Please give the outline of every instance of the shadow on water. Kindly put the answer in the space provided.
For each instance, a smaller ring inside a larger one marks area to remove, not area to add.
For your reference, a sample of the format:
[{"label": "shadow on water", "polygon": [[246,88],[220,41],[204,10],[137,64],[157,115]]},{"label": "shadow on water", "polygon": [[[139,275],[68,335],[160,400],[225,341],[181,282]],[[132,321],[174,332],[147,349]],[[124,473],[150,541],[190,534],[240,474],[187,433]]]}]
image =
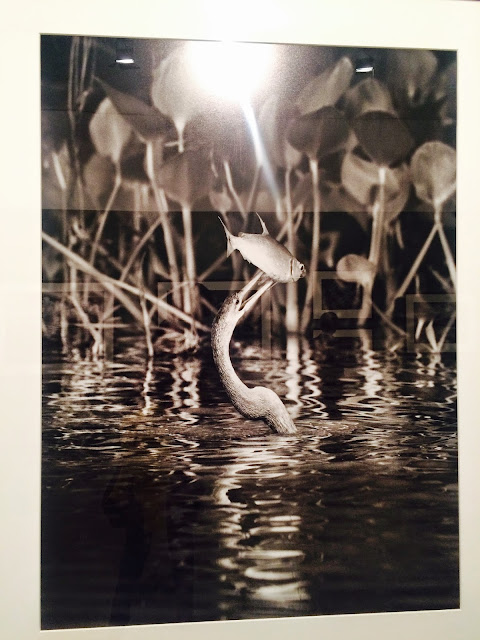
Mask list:
[{"label": "shadow on water", "polygon": [[458,518],[455,360],[442,356],[389,354],[373,350],[366,333],[353,340],[341,340],[319,347],[297,339],[289,339],[285,350],[249,347],[231,354],[235,367],[246,384],[270,386],[283,398],[300,431],[295,436],[276,436],[262,423],[245,420],[235,412],[219,383],[208,351],[187,358],[170,357],[145,365],[143,354],[127,341],[113,362],[97,362],[74,353],[68,359],[49,354],[44,366],[42,497],[42,628],[77,627],[362,612],[458,608]]}]

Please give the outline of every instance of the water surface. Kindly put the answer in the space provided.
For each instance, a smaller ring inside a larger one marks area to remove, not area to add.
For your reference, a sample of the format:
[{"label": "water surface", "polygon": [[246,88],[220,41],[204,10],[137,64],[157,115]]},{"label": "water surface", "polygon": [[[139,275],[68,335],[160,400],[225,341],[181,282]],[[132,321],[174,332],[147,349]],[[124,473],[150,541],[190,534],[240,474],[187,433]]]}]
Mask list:
[{"label": "water surface", "polygon": [[275,436],[263,423],[243,419],[232,407],[219,383],[208,347],[189,357],[161,355],[148,367],[140,340],[120,341],[113,361],[97,361],[77,351],[65,358],[54,350],[45,350],[44,381],[42,492],[42,629],[52,628],[449,608],[459,607],[457,456],[455,365],[453,355],[393,354],[372,350],[367,340],[335,340],[327,347],[296,341],[268,352],[245,344],[232,349],[233,364],[246,384],[270,386],[283,398],[298,427],[297,436]]}]

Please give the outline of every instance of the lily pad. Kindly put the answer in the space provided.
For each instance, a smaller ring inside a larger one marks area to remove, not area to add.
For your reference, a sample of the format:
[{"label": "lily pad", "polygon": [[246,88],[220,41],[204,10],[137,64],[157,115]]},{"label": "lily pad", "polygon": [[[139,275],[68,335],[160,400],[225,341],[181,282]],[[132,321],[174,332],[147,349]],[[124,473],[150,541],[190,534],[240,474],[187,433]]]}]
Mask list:
[{"label": "lily pad", "polygon": [[173,127],[171,121],[156,108],[131,95],[118,90],[99,79],[97,81],[110,99],[117,110],[127,121],[144,141],[146,141],[157,138],[161,136],[165,137]]},{"label": "lily pad", "polygon": [[395,113],[390,93],[386,86],[374,78],[367,78],[348,90],[345,95],[344,104],[344,110],[347,117],[352,118],[357,117],[369,111],[383,111],[388,112],[394,115]]},{"label": "lily pad", "polygon": [[292,123],[288,132],[287,138],[290,144],[296,149],[305,153],[312,158],[320,158],[339,150],[344,147],[349,135],[349,127],[344,115],[340,111],[333,107],[327,106],[314,113],[299,118]]},{"label": "lily pad", "polygon": [[174,123],[180,138],[187,123],[195,116],[207,108],[207,102],[203,93],[188,72],[188,58],[183,47],[179,47],[167,56],[154,71],[151,93],[153,103],[162,113],[170,118]]},{"label": "lily pad", "polygon": [[347,254],[338,261],[336,271],[339,278],[346,282],[352,282],[364,286],[368,286],[372,284],[375,274],[375,268],[374,264],[364,257],[356,254]]},{"label": "lily pad", "polygon": [[358,140],[364,150],[371,159],[380,166],[387,166],[398,163],[406,157],[414,145],[414,140],[406,127],[399,118],[388,112],[375,110],[366,112],[354,120],[353,127]]},{"label": "lily pad", "polygon": [[436,57],[430,50],[394,50],[389,53],[387,64],[387,83],[398,106],[402,111],[422,105],[431,92],[438,64]]},{"label": "lily pad", "polygon": [[289,118],[288,110],[285,107],[278,94],[273,94],[265,100],[260,111],[258,120],[259,128],[262,134],[263,142],[269,157],[276,166],[287,168],[291,169],[298,165],[303,155],[289,143],[287,139],[287,134]]},{"label": "lily pad", "polygon": [[440,115],[443,125],[451,125],[455,123],[457,111],[456,85],[457,75],[457,67],[456,63],[452,63],[440,74],[435,93],[435,99],[438,101],[442,100],[442,105],[440,109]]},{"label": "lily pad", "polygon": [[123,149],[132,135],[132,128],[127,122],[118,112],[110,98],[106,97],[99,105],[89,124],[90,135],[93,143],[98,153],[103,156],[109,157],[115,165],[119,164],[120,159]]},{"label": "lily pad", "polygon": [[95,208],[104,208],[107,202],[108,197],[111,192],[115,176],[115,171],[112,162],[105,156],[103,156],[98,153],[94,153],[84,167],[83,177],[85,190],[92,199]]},{"label": "lily pad", "polygon": [[[376,164],[360,157],[354,153],[347,153],[344,158],[341,171],[342,183],[346,190],[360,203],[366,207],[371,207],[376,191],[380,183],[379,168]],[[387,222],[392,222],[403,210],[409,196],[411,184],[408,166],[404,163],[398,167],[385,169],[385,216]]]},{"label": "lily pad", "polygon": [[420,199],[436,208],[441,207],[456,190],[456,153],[455,149],[439,141],[432,141],[424,144],[416,151],[412,158],[411,165],[412,178],[417,195]]},{"label": "lily pad", "polygon": [[206,151],[202,149],[201,150],[191,151],[188,150],[183,153],[176,155],[163,165],[160,170],[158,176],[159,185],[163,188],[168,196],[183,206],[192,208],[194,203],[203,197],[209,194],[213,180],[213,175],[211,171],[209,159]]},{"label": "lily pad", "polygon": [[300,115],[306,115],[315,112],[324,107],[335,105],[338,100],[343,94],[350,84],[353,73],[353,67],[352,63],[348,57],[342,57],[336,64],[311,80],[303,89],[298,96],[295,104],[299,111]]}]

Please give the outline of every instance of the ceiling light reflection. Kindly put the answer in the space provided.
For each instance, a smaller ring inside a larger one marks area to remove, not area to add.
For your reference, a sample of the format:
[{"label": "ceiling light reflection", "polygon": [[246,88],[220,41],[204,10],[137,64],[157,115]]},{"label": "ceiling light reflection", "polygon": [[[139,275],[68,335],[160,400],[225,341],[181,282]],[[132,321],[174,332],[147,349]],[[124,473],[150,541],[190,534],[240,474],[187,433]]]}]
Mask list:
[{"label": "ceiling light reflection", "polygon": [[272,66],[274,49],[271,45],[255,43],[243,43],[226,41],[218,42],[195,41],[187,44],[187,54],[188,62],[196,80],[207,92],[224,99],[242,101],[248,100],[266,78]]}]

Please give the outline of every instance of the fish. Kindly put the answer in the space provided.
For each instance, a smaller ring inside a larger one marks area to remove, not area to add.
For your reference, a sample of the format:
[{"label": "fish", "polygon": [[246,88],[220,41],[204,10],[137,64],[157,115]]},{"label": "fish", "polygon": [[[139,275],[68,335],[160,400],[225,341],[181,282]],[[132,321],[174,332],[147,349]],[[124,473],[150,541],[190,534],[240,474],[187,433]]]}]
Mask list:
[{"label": "fish", "polygon": [[261,216],[257,212],[262,228],[262,234],[239,233],[238,237],[229,232],[221,218],[219,219],[224,229],[227,240],[227,257],[235,250],[239,251],[245,260],[262,270],[268,277],[277,282],[285,283],[290,282],[295,282],[306,274],[304,265],[297,260],[286,247],[271,237]]}]

